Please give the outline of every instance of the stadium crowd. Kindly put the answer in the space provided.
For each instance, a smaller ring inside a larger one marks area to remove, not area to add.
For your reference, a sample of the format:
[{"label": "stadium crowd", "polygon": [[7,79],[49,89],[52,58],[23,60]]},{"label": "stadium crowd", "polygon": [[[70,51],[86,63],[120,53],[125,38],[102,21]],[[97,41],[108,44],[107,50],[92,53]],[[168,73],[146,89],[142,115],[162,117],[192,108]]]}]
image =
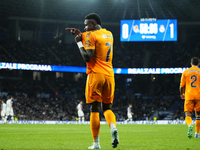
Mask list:
[{"label": "stadium crowd", "polygon": [[[200,44],[198,43],[186,43],[180,44],[168,42],[162,43],[157,42],[156,45],[154,43],[150,43],[146,42],[147,43],[125,43],[127,44],[122,43],[118,44],[118,43],[114,45],[114,49],[113,56],[114,54],[113,64],[114,68],[126,68],[127,66],[131,68],[140,68],[144,67],[155,68],[179,67],[187,65],[189,61],[188,58],[198,55]],[[85,66],[85,63],[82,58],[78,51],[78,47],[75,43],[69,44],[64,44],[56,42],[45,42],[41,43],[25,40],[27,41],[15,41],[11,39],[0,39],[0,43],[1,55],[0,57],[2,62],[17,62],[21,63],[42,64],[54,65],[73,66]]]},{"label": "stadium crowd", "polygon": [[[86,75],[84,75],[76,81],[70,78],[66,79],[60,77],[53,79],[47,73],[44,80],[39,81],[27,79],[26,80],[19,76],[11,76],[14,72],[13,70],[11,74],[2,72],[0,82],[1,99],[6,100],[6,93],[14,95],[14,110],[15,114],[19,119],[26,120],[75,120],[77,116],[76,106],[80,100],[85,101],[84,92]],[[177,102],[182,105],[175,111],[173,118],[176,119],[183,116],[182,102],[180,101],[178,87],[179,89],[180,75],[155,75],[152,80],[152,75],[115,75],[116,85],[113,109],[118,120],[123,120],[127,119],[126,112],[129,103],[133,104],[134,120],[141,120],[152,119],[156,111],[166,111],[170,109],[176,101]],[[178,45],[177,43],[166,42],[157,44],[151,43],[123,43],[114,45],[114,53],[113,66],[117,68],[136,67],[138,68],[147,67],[159,68],[164,67],[188,67],[190,66],[188,58],[192,57],[194,55],[198,57],[199,47],[199,43],[190,43]],[[0,58],[2,62],[12,62],[38,64],[60,65],[73,66],[85,66],[85,63],[78,52],[76,44],[61,44],[57,42],[46,43],[40,43],[29,41],[16,41],[9,39],[0,39]],[[83,106],[83,110],[85,114],[85,120],[89,120],[89,107],[85,103]]]},{"label": "stadium crowd", "polygon": [[[84,94],[85,82],[85,78],[81,78],[78,82],[73,80],[65,80],[60,78],[53,80],[49,80],[45,82],[41,81],[34,80],[30,81],[26,80],[13,80],[12,78],[8,79],[0,79],[1,98],[5,101],[9,93],[14,96],[14,101],[13,105],[15,114],[20,120],[75,120],[77,116],[76,106],[81,99],[85,102]],[[166,93],[162,93],[153,96],[146,93],[137,93],[140,95],[135,95],[134,91],[134,87],[130,88],[126,87],[125,81],[122,76],[118,75],[115,79],[123,82],[116,82],[116,89],[113,110],[115,113],[118,121],[122,121],[126,119],[127,109],[129,103],[133,104],[134,120],[146,120],[146,117],[153,119],[152,118],[154,114],[157,110],[168,110],[173,104],[176,99],[175,95],[169,96],[170,92]],[[85,104],[83,106],[83,110],[85,114],[85,120],[89,120],[89,106]],[[143,87],[147,86],[147,83],[144,83],[142,77],[141,80],[135,83],[138,84],[143,85]],[[55,87],[56,92],[51,90],[48,85]],[[135,89],[139,91],[139,87]],[[167,87],[170,89],[170,86]],[[45,83],[48,82],[48,84]]]}]

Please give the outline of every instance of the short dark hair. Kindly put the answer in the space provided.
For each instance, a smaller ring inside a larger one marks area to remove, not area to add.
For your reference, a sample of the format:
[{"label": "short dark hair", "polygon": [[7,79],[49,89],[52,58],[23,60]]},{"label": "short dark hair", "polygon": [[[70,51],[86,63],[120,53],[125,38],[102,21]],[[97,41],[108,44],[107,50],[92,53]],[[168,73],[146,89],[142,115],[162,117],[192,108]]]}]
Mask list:
[{"label": "short dark hair", "polygon": [[95,20],[97,24],[102,25],[100,16],[95,13],[91,13],[87,15],[86,14],[85,19],[91,19]]},{"label": "short dark hair", "polygon": [[191,60],[191,62],[192,64],[197,66],[199,63],[200,62],[198,57],[193,57]]},{"label": "short dark hair", "polygon": [[14,97],[11,95],[8,97],[10,99]]}]

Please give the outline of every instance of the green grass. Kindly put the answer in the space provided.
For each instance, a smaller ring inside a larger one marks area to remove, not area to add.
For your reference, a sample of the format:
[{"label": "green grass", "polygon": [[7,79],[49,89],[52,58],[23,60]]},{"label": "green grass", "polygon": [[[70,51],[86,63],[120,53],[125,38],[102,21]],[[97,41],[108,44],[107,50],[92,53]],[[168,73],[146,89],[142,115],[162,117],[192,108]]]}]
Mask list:
[{"label": "green grass", "polygon": [[[88,146],[91,146],[92,142],[92,138],[90,129],[90,125],[66,125],[68,124],[61,125],[57,124],[53,125],[38,124],[40,125],[24,124],[5,124],[7,125],[0,124],[0,150],[86,150]],[[200,150],[200,138],[198,139],[194,138],[190,139],[187,136],[187,125],[118,125],[120,144],[115,150],[180,150],[194,150],[192,149]],[[109,150],[113,149],[111,146],[111,139],[110,130],[108,125],[101,125],[100,134],[100,141],[101,149],[105,150]]]}]

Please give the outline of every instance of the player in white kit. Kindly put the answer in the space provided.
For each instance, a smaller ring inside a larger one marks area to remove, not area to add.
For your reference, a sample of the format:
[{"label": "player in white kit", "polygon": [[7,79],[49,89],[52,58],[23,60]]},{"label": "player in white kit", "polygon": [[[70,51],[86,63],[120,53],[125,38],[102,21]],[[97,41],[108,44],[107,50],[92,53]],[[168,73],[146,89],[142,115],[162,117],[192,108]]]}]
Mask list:
[{"label": "player in white kit", "polygon": [[2,121],[4,124],[4,119],[6,118],[4,118],[6,114],[6,103],[5,105],[4,101],[2,101],[1,108],[1,115]]},{"label": "player in white kit", "polygon": [[4,120],[4,123],[8,122],[7,121],[8,116],[11,116],[12,123],[14,123],[14,117],[12,116],[14,116],[12,104],[13,104],[13,100],[12,102],[13,98],[12,96],[9,96],[9,98],[6,103],[6,116]]},{"label": "player in white kit", "polygon": [[81,119],[82,119],[82,123],[84,123],[84,114],[82,109],[83,107],[82,106],[83,102],[81,100],[79,104],[78,104],[76,108],[78,111],[78,119],[79,125],[81,123]]},{"label": "player in white kit", "polygon": [[132,105],[130,103],[129,106],[127,109],[127,115],[128,119],[124,121],[126,122],[125,123],[126,125],[129,120],[132,125],[132,115],[133,115],[135,114],[131,111]]}]

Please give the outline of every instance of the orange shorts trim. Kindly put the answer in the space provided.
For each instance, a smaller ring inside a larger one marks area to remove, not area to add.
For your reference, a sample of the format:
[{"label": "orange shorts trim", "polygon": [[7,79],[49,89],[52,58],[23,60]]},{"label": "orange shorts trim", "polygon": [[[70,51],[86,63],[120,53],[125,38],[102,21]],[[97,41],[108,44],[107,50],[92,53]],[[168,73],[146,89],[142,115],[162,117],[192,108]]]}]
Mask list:
[{"label": "orange shorts trim", "polygon": [[185,100],[184,107],[184,112],[189,111],[191,112],[196,111],[200,111],[200,100]]},{"label": "orange shorts trim", "polygon": [[98,73],[92,72],[88,74],[87,78],[85,91],[86,103],[91,103],[95,101],[106,103],[106,104],[114,102],[113,101],[114,97],[115,83],[114,76],[110,76]]}]

